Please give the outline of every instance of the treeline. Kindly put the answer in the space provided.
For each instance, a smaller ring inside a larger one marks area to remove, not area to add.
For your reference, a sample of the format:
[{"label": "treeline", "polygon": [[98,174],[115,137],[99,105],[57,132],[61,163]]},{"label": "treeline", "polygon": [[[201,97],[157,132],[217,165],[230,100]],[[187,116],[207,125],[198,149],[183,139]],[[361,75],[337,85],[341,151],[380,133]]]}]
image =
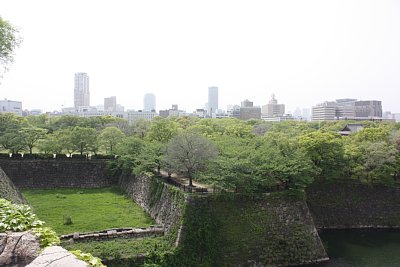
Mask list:
[{"label": "treeline", "polygon": [[63,116],[49,119],[46,115],[26,117],[20,117],[10,114],[0,114],[0,145],[4,152],[17,153],[31,153],[35,151],[47,154],[99,154],[118,155],[118,159],[112,163],[114,171],[132,172],[136,174],[158,172],[162,170],[168,173],[183,173],[190,178],[212,185],[219,189],[251,192],[268,190],[272,188],[281,188],[302,189],[316,179],[331,179],[340,178],[355,179],[363,182],[393,184],[400,178],[400,125],[396,123],[370,122],[362,122],[364,129],[347,137],[342,137],[337,132],[350,122],[344,121],[315,123],[311,122],[284,122],[274,123],[257,120],[242,121],[235,119],[203,119],[184,117],[166,119],[157,118],[151,122],[140,120],[129,126],[125,120],[112,117],[96,117],[84,118],[72,116]]}]

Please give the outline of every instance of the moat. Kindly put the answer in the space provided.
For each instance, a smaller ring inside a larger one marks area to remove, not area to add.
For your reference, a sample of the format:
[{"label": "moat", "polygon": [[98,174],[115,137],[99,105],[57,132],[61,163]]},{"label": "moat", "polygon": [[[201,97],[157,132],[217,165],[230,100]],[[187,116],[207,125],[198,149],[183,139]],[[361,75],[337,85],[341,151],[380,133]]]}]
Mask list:
[{"label": "moat", "polygon": [[327,262],[310,266],[327,267],[378,267],[400,266],[400,231],[384,230],[330,230],[320,234],[331,260]]}]

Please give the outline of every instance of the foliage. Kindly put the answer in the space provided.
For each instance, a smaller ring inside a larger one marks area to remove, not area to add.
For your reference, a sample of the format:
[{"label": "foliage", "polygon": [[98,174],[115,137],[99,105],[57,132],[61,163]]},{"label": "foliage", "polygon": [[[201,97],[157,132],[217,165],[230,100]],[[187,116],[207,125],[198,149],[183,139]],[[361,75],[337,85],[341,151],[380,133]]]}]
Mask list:
[{"label": "foliage", "polygon": [[319,176],[325,178],[340,177],[344,162],[343,159],[344,152],[344,148],[341,136],[335,133],[325,132],[321,132],[313,132],[306,134],[301,135],[299,138],[299,145],[304,148],[307,154],[310,158],[319,172]]},{"label": "foliage", "polygon": [[26,127],[22,128],[19,132],[20,136],[21,136],[23,145],[29,149],[29,153],[32,154],[32,150],[34,146],[39,140],[44,138],[44,137],[47,132],[47,130],[40,128],[30,126],[32,127]]},{"label": "foliage", "polygon": [[58,237],[55,232],[51,229],[47,227],[42,227],[44,222],[37,219],[35,214],[34,214],[29,206],[25,205],[18,204],[14,204],[4,199],[0,199],[0,232],[11,231],[18,232],[30,230],[37,236],[40,242],[41,247],[45,247],[55,245],[59,245],[60,241]]},{"label": "foliage", "polygon": [[[164,253],[171,250],[173,246],[169,236],[165,236],[161,237],[152,237],[140,239],[124,239],[120,238],[116,239],[90,242],[76,242],[72,243],[66,242],[61,245],[68,250],[80,250],[88,252],[95,256],[100,258],[110,266],[133,266],[128,263],[135,263],[135,256],[139,254],[153,254]],[[117,264],[111,264],[115,262]]]},{"label": "foliage", "polygon": [[123,132],[119,129],[115,127],[105,127],[101,132],[99,136],[99,140],[100,142],[106,150],[106,153],[113,154],[116,146],[121,143],[125,136]]},{"label": "foliage", "polygon": [[42,226],[44,222],[37,219],[36,216],[28,205],[20,205],[14,204],[4,199],[0,199],[0,232],[11,231],[19,232],[23,231]]},{"label": "foliage", "polygon": [[206,162],[216,156],[218,152],[212,142],[206,138],[202,136],[192,132],[184,131],[173,138],[167,147],[165,157],[165,161],[169,162],[169,163],[175,171],[180,173],[184,172],[188,175],[189,179],[189,186],[193,186],[192,179],[194,174],[205,167]]},{"label": "foliage", "polygon": [[[44,220],[59,234],[67,234],[75,232],[82,232],[109,229],[110,228],[133,227],[147,227],[155,222],[136,204],[130,199],[125,196],[116,188],[100,188],[98,189],[76,189],[22,190],[23,194],[29,202],[33,206],[38,217]],[[73,224],[65,225],[63,218],[70,215],[73,219]],[[59,194],[65,196],[65,198],[58,198]]]},{"label": "foliage", "polygon": [[88,128],[77,126],[76,126],[72,129],[70,138],[70,142],[71,141],[75,151],[78,151],[82,156],[84,152],[88,153],[89,152],[96,152],[97,150],[97,134],[96,130],[92,128]]},{"label": "foliage", "polygon": [[13,61],[13,52],[16,46],[17,47],[18,47],[21,41],[20,37],[18,35],[18,30],[7,21],[3,19],[0,16],[0,65],[4,66],[5,67],[10,63]]},{"label": "foliage", "polygon": [[55,231],[48,227],[42,227],[40,228],[33,228],[33,231],[35,235],[39,238],[41,247],[46,247],[50,246],[59,245],[60,244],[60,240]]},{"label": "foliage", "polygon": [[90,266],[97,267],[105,267],[107,266],[103,265],[101,259],[98,258],[89,253],[83,253],[83,252],[79,250],[74,250],[76,251],[69,251],[73,254],[79,259],[84,261],[88,263]]},{"label": "foliage", "polygon": [[177,133],[178,127],[177,123],[171,120],[158,117],[157,116],[152,123],[148,132],[148,136],[149,140],[153,141],[157,141],[162,143],[166,143]]}]

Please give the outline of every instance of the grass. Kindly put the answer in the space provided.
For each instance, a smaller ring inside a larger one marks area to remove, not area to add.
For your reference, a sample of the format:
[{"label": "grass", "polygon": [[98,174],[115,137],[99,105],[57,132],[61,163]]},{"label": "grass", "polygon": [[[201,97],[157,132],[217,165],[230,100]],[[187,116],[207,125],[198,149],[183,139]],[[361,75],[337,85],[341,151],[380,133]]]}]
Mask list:
[{"label": "grass", "polygon": [[[138,205],[128,198],[117,188],[101,188],[97,189],[52,189],[42,190],[32,189],[22,190],[22,193],[32,206],[39,219],[45,221],[47,226],[51,227],[59,234],[66,234],[76,232],[87,232],[112,228],[133,227],[147,227],[155,222]],[[64,223],[69,216],[73,224],[65,225]]]},{"label": "grass", "polygon": [[62,246],[68,250],[79,250],[91,253],[94,256],[102,258],[103,260],[112,259],[119,259],[134,256],[138,254],[146,254],[155,249],[160,250],[171,250],[172,247],[169,241],[164,237],[150,237],[152,238],[134,239],[116,239],[103,241],[89,242],[77,242],[73,243],[63,242]]}]

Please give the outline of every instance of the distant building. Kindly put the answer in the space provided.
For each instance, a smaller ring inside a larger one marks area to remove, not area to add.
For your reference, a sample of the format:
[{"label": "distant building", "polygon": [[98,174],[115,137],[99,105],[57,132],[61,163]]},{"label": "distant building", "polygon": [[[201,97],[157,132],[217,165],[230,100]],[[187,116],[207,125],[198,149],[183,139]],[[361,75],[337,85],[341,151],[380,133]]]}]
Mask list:
[{"label": "distant building", "polygon": [[392,113],[392,119],[396,121],[396,122],[400,122],[400,113]]},{"label": "distant building", "polygon": [[177,117],[184,116],[188,115],[185,111],[181,110],[178,109],[178,105],[177,104],[173,104],[171,109],[165,110],[160,110],[159,112],[159,116],[162,117],[166,118],[169,117]]},{"label": "distant building", "polygon": [[335,101],[326,102],[317,105],[312,108],[312,120],[315,121],[343,120],[383,120],[382,115],[382,106],[381,101],[373,100],[363,101],[359,101],[355,99],[339,99]]},{"label": "distant building", "polygon": [[228,106],[227,111],[228,116],[231,117],[235,118],[240,119],[240,106],[238,105],[231,105],[233,106]]},{"label": "distant building", "polygon": [[267,105],[262,106],[262,116],[265,117],[270,117],[268,118],[283,116],[285,113],[285,105],[283,104],[278,104],[278,102],[274,94],[273,94],[271,99]]},{"label": "distant building", "polygon": [[212,114],[215,113],[218,108],[218,87],[208,87],[208,99],[207,108],[208,114],[211,118],[212,116]]},{"label": "distant building", "polygon": [[0,113],[13,113],[22,116],[22,102],[18,101],[11,101],[13,100],[3,99],[5,100],[0,100]]},{"label": "distant building", "polygon": [[312,107],[312,113],[311,120],[314,121],[324,121],[335,120],[336,112],[336,103],[334,102],[325,102]]},{"label": "distant building", "polygon": [[150,121],[154,119],[154,118],[159,115],[154,111],[143,111],[139,110],[139,111],[132,110],[128,110],[127,113],[127,119],[129,124],[133,124],[136,120],[140,119],[144,119]]},{"label": "distant building", "polygon": [[117,103],[116,96],[112,96],[110,97],[104,98],[104,111],[116,111],[117,109]]},{"label": "distant building", "polygon": [[150,93],[146,93],[144,96],[144,103],[143,110],[146,111],[155,111],[156,109],[156,98],[154,94]]},{"label": "distant building", "polygon": [[240,113],[240,119],[242,120],[257,119],[261,119],[261,108],[259,107],[254,107],[252,102],[247,99],[241,102]]},{"label": "distant building", "polygon": [[90,106],[90,102],[89,81],[89,77],[86,73],[78,72],[80,73],[75,73],[74,84],[74,108],[78,108],[82,106]]},{"label": "distant building", "polygon": [[359,131],[365,128],[364,127],[362,124],[347,124],[342,130],[337,133],[341,134],[343,136],[347,136],[351,134]]},{"label": "distant building", "polygon": [[358,117],[366,117],[364,118],[373,117],[382,117],[382,106],[381,101],[373,100],[370,100],[366,101],[356,101],[355,104],[355,116]]}]

